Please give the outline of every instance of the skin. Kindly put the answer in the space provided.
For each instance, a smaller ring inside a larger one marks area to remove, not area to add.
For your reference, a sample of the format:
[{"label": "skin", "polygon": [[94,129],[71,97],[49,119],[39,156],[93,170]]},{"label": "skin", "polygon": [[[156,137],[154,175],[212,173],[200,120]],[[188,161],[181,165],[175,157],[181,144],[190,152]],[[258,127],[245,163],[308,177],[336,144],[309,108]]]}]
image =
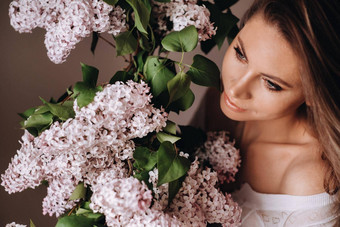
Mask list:
[{"label": "skin", "polygon": [[222,73],[222,79],[224,90],[220,98],[220,106],[223,113],[229,118],[233,120],[244,122],[240,140],[240,147],[242,154],[242,165],[240,171],[240,183],[247,182],[256,192],[275,194],[310,195],[324,192],[323,185],[324,167],[318,147],[318,141],[308,132],[306,121],[297,115],[297,110],[305,101],[300,77],[302,70],[300,66],[300,61],[289,44],[274,26],[264,21],[261,15],[256,15],[248,21],[228,49],[223,60]]}]

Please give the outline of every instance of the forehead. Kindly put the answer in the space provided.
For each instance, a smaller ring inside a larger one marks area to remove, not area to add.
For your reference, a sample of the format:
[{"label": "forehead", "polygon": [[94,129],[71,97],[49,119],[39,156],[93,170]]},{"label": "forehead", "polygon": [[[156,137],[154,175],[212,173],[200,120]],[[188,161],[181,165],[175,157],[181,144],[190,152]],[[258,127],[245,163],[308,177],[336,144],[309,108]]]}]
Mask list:
[{"label": "forehead", "polygon": [[237,37],[242,40],[247,57],[249,66],[262,73],[275,76],[292,83],[300,83],[300,77],[301,61],[295,53],[291,46],[275,26],[268,23],[263,19],[261,15],[255,15],[245,25]]}]

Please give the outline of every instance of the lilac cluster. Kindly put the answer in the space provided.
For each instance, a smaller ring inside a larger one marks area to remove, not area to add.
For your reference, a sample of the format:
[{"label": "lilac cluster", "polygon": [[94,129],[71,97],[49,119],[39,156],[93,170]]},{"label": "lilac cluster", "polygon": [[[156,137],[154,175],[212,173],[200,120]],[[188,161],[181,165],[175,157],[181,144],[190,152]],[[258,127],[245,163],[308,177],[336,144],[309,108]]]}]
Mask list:
[{"label": "lilac cluster", "polygon": [[107,32],[115,36],[126,29],[124,10],[120,6],[114,7],[101,0],[13,0],[10,4],[9,10],[10,22],[13,28],[19,32],[31,32],[34,28],[39,27],[46,30],[45,41],[45,45],[47,49],[47,53],[51,61],[57,64],[63,63],[77,43],[94,32],[102,33]]},{"label": "lilac cluster", "polygon": [[100,177],[103,171],[111,171],[115,178],[120,179],[128,177],[128,168],[127,159],[132,159],[134,146],[133,138],[146,136],[149,132],[161,130],[166,125],[167,115],[164,111],[153,107],[151,103],[151,97],[147,84],[143,82],[139,83],[130,81],[125,84],[118,82],[112,85],[107,85],[102,92],[97,93],[92,103],[80,109],[75,102],[74,109],[76,114],[74,119],[69,119],[63,123],[56,122],[47,130],[43,131],[41,135],[35,138],[26,131],[22,138],[22,144],[21,148],[14,157],[5,173],[1,175],[2,183],[8,193],[19,192],[27,188],[33,188],[39,185],[42,180],[47,180],[49,184],[46,197],[43,202],[43,213],[46,214],[59,216],[74,206],[76,201],[70,201],[69,198],[79,182],[83,182],[87,185],[97,185],[101,183]]},{"label": "lilac cluster", "polygon": [[[93,211],[105,214],[106,219],[106,223],[109,227],[114,226],[172,226],[176,227],[185,226],[200,226],[205,227],[207,223],[222,223],[223,226],[229,226],[233,227],[240,226],[241,208],[234,202],[229,194],[223,194],[217,187],[218,182],[217,173],[208,168],[203,170],[199,168],[199,163],[197,158],[191,165],[188,175],[185,179],[180,190],[168,207],[168,183],[157,187],[158,177],[158,169],[156,168],[149,172],[149,181],[153,186],[154,197],[151,196],[151,191],[142,183],[126,174],[122,174],[116,169],[108,169],[102,172],[100,176],[96,178],[96,182],[92,182],[91,188],[93,192],[90,206]],[[187,157],[188,155],[180,152],[181,156]]]},{"label": "lilac cluster", "polygon": [[146,185],[135,178],[132,177],[118,178],[114,172],[109,169],[102,172],[98,178],[96,183],[91,186],[93,193],[91,200],[90,208],[95,212],[99,212],[104,214],[106,219],[106,224],[109,226],[122,226],[122,222],[125,222],[129,220],[134,216],[144,212],[150,207],[152,200],[152,192],[148,189]]},{"label": "lilac cluster", "polygon": [[[157,188],[158,169],[149,172],[150,177],[149,181],[154,185],[154,193],[155,193],[153,206],[150,208],[151,210],[162,211],[166,210],[165,217],[170,218],[169,223],[172,222],[174,226],[206,226],[207,223],[220,223],[224,226],[240,226],[241,216],[242,211],[236,202],[234,202],[229,194],[224,195],[217,187],[218,178],[217,177],[217,173],[208,168],[203,170],[199,168],[199,163],[197,158],[191,165],[188,175],[183,182],[182,187],[170,205],[168,207],[168,184],[165,184]],[[181,225],[174,225],[180,221]]]},{"label": "lilac cluster", "polygon": [[216,32],[217,28],[215,28],[210,20],[210,12],[204,5],[202,6],[197,5],[197,0],[172,0],[168,3],[165,3],[154,1],[153,11],[157,18],[159,30],[163,32],[170,32],[166,26],[167,22],[167,17],[173,24],[173,30],[178,31],[190,25],[194,25],[198,31],[200,41],[204,41],[211,38]]},{"label": "lilac cluster", "polygon": [[198,149],[197,154],[200,158],[204,160],[208,160],[212,167],[218,174],[219,181],[222,183],[225,182],[230,182],[235,181],[235,176],[241,164],[241,159],[239,150],[235,148],[235,142],[230,141],[228,132],[224,131],[218,132],[207,132],[207,139],[202,148]]}]

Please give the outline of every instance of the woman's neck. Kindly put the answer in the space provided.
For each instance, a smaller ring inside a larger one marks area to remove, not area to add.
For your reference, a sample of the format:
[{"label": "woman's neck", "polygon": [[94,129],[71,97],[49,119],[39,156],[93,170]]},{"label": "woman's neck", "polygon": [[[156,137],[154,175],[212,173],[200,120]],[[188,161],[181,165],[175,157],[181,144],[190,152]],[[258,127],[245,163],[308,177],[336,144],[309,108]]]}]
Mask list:
[{"label": "woman's neck", "polygon": [[305,120],[299,118],[294,114],[277,119],[264,121],[251,121],[245,122],[242,138],[242,144],[250,144],[256,142],[262,142],[284,144],[302,144],[310,142],[312,136],[307,131],[307,124]]}]

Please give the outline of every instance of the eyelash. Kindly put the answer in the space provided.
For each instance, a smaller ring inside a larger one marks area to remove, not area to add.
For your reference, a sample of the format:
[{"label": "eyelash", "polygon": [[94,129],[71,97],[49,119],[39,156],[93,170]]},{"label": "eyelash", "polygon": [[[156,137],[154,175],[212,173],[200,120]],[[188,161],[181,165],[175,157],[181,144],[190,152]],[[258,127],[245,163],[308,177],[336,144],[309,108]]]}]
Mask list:
[{"label": "eyelash", "polygon": [[280,86],[273,82],[267,79],[263,79],[266,83],[266,88],[270,91],[277,92],[282,90],[282,88]]},{"label": "eyelash", "polygon": [[235,53],[235,55],[238,60],[242,61],[246,61],[247,60],[243,53],[241,51],[239,47],[237,46],[234,47]]},{"label": "eyelash", "polygon": [[[282,89],[279,85],[269,80],[264,78],[263,80],[266,82],[266,87],[269,91],[276,92],[281,91]],[[236,57],[239,61],[244,62],[248,60],[246,58],[238,46],[235,46],[234,49],[235,51],[235,55]]]}]

